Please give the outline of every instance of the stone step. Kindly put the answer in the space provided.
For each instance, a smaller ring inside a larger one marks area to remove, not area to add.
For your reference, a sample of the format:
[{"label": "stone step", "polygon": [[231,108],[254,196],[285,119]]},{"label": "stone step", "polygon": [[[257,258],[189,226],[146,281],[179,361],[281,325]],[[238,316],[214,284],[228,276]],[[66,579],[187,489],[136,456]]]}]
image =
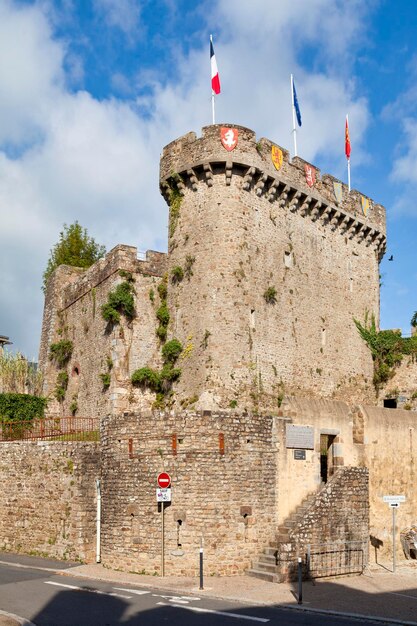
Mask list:
[{"label": "stone step", "polygon": [[271,564],[262,562],[258,561],[253,561],[251,564],[251,569],[258,571],[266,572],[271,573],[277,573],[277,566],[275,562]]},{"label": "stone step", "polygon": [[276,565],[276,558],[275,554],[261,554],[258,558],[258,560],[260,563],[271,564]]},{"label": "stone step", "polygon": [[250,570],[246,570],[246,574],[252,577],[255,577],[261,579],[265,581],[277,583],[280,582],[280,577],[278,574],[274,573],[270,573],[255,569],[248,569]]},{"label": "stone step", "polygon": [[275,557],[276,557],[277,550],[277,546],[275,542],[273,542],[269,547],[265,547],[263,551],[263,554],[266,555],[271,555]]}]

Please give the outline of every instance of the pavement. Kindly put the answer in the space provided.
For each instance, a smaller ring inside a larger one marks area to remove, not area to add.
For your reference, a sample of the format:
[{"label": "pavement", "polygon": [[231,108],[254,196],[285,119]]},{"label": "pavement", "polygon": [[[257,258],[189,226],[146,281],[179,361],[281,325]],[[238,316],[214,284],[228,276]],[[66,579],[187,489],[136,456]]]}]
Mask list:
[{"label": "pavement", "polygon": [[[271,583],[247,576],[219,577],[206,577],[203,582],[204,590],[199,589],[199,578],[170,576],[158,577],[117,571],[106,568],[99,564],[72,565],[63,569],[63,562],[57,562],[56,568],[51,567],[51,561],[47,560],[47,567],[42,567],[42,560],[22,557],[14,560],[23,563],[23,567],[37,567],[63,576],[67,575],[137,586],[141,588],[150,588],[181,595],[190,595],[235,601],[247,606],[266,605],[352,617],[372,619],[381,623],[409,625],[417,626],[417,561],[401,561],[397,566],[395,574],[391,570],[391,564],[374,564],[361,575],[314,580],[303,583],[303,602],[300,606],[297,601],[297,583]],[[0,626],[31,626],[29,621],[0,612]]]}]

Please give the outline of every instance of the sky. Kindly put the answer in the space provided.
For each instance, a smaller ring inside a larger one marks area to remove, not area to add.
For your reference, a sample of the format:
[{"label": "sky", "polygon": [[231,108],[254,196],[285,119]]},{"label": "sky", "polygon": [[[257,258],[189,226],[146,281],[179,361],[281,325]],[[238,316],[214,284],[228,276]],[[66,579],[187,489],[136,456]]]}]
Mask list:
[{"label": "sky", "polygon": [[211,123],[209,36],[213,37],[222,90],[216,101],[216,122],[242,125],[292,151],[290,74],[294,73],[303,123],[297,135],[298,155],[347,183],[344,137],[345,116],[349,113],[352,186],[386,207],[388,246],[381,268],[381,327],[410,331],[410,320],[417,307],[416,290],[417,156],[417,8],[414,0],[255,0],[0,0],[0,335],[10,336],[14,350],[37,359],[43,311],[42,274],[63,226],[77,221],[107,250],[120,243],[137,246],[140,251],[151,249],[166,251],[168,210],[158,188],[159,158],[164,145],[190,131],[200,132],[202,127]]}]

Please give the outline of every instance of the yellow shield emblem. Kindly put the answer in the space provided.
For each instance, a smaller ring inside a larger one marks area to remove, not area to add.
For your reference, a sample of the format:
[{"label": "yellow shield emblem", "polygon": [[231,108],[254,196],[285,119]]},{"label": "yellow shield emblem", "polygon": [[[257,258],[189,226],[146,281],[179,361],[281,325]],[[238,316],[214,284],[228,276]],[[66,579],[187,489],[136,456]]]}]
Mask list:
[{"label": "yellow shield emblem", "polygon": [[273,164],[278,171],[281,168],[283,160],[283,154],[281,149],[276,146],[272,146],[271,151],[271,157]]},{"label": "yellow shield emblem", "polygon": [[368,216],[367,215],[369,208],[369,199],[363,196],[361,196],[361,205],[364,216]]}]

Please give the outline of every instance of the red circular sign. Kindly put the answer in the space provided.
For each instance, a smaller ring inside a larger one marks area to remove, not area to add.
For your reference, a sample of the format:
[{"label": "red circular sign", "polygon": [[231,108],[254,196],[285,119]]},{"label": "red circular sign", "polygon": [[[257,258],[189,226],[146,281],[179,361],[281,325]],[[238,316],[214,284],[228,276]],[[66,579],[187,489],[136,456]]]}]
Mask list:
[{"label": "red circular sign", "polygon": [[169,474],[165,472],[163,472],[159,474],[157,479],[158,485],[161,488],[169,488],[171,483],[171,478]]}]

